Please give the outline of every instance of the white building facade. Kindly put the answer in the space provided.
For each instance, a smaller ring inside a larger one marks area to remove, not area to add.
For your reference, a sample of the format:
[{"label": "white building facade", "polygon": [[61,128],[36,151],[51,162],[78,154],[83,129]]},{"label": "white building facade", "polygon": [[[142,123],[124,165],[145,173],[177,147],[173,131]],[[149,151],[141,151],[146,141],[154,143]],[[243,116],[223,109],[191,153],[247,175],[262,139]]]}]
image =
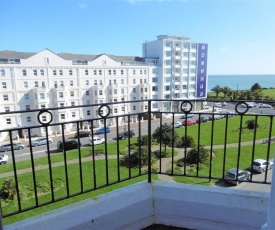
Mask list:
[{"label": "white building facade", "polygon": [[[91,119],[99,117],[97,107],[76,107],[82,105],[90,105],[114,102],[132,101],[132,103],[112,105],[111,112],[113,116],[148,111],[148,102],[133,102],[138,100],[157,99],[193,99],[206,97],[206,84],[207,44],[192,43],[181,37],[158,36],[158,40],[143,44],[143,57],[116,56],[103,54],[99,55],[82,55],[66,53],[57,54],[47,49],[37,53],[30,53],[11,51],[0,51],[0,126],[2,130],[10,128],[34,126],[39,124],[37,120],[38,112],[17,114],[8,112],[61,107],[67,107],[61,110],[54,110],[52,118],[53,123],[67,122],[82,119]],[[178,111],[180,105],[164,102],[152,102],[152,111]],[[19,132],[19,136],[45,136],[45,128],[32,129],[30,133]],[[64,125],[65,133],[76,129],[75,123]],[[48,130],[50,134],[61,133],[61,125]],[[4,132],[0,132],[0,141],[5,140],[8,135]],[[116,119],[108,119],[108,125],[116,125]],[[200,74],[200,64],[204,62],[205,72]],[[201,54],[201,50],[206,51],[203,60],[199,62]],[[96,127],[102,126],[104,120],[98,120]],[[122,116],[117,122],[121,123],[125,121]],[[45,120],[51,119],[47,115],[41,118]]]}]

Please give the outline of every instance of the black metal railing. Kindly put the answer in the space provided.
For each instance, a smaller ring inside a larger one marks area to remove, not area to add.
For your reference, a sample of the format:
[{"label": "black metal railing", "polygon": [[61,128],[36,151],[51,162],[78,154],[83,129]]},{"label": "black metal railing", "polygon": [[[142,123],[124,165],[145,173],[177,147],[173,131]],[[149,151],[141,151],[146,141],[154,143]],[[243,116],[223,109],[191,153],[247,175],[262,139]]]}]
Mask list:
[{"label": "black metal railing", "polygon": [[[1,204],[2,216],[6,217],[92,191],[146,175],[149,183],[157,175],[168,175],[177,178],[199,178],[221,182],[226,180],[237,184],[242,181],[263,184],[271,184],[271,179],[267,169],[261,174],[257,174],[250,169],[254,160],[260,158],[267,161],[272,160],[274,148],[275,133],[273,125],[275,110],[271,108],[249,108],[250,105],[243,101],[222,101],[227,103],[220,112],[215,112],[214,101],[207,101],[191,100],[186,101],[172,100],[144,100],[146,101],[122,102],[94,105],[54,108],[39,110],[17,111],[0,114],[2,121],[8,117],[16,118],[22,123],[17,127],[0,129],[2,140],[2,151],[5,151],[4,144],[20,143],[25,145],[25,149],[17,150],[18,145],[11,145],[8,151],[1,153],[9,157],[8,163],[1,166],[0,182],[1,186]],[[251,176],[229,179],[224,177],[230,168],[236,168],[237,172],[250,171]],[[85,110],[94,111],[95,118],[82,116],[78,119],[68,118],[68,114],[73,111],[82,115]],[[143,108],[147,107],[147,111],[125,113],[125,106],[130,107]],[[110,128],[110,132],[99,134],[95,131],[101,126]],[[47,139],[36,146],[34,141],[35,136],[42,136]],[[26,118],[31,116],[33,123],[29,125],[21,122]],[[81,138],[79,133],[85,129],[90,136]],[[181,119],[182,116],[188,117],[193,115],[192,121],[199,120],[195,124],[186,119]],[[120,106],[124,106],[124,113],[116,113]],[[183,125],[179,128],[173,128],[176,121]],[[135,133],[135,137],[129,136],[130,130]],[[208,122],[203,122],[202,116],[207,118]],[[94,144],[89,145],[89,137]],[[273,105],[274,101],[265,102]]]}]

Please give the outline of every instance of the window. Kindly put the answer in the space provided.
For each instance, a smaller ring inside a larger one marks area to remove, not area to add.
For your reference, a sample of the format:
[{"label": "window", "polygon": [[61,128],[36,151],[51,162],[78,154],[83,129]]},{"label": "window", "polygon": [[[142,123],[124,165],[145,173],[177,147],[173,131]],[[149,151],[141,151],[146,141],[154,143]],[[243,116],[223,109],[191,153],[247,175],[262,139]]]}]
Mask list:
[{"label": "window", "polygon": [[140,83],[142,83],[142,79],[140,79]]},{"label": "window", "polygon": [[6,82],[2,82],[2,88],[5,89],[7,88],[7,86]]},{"label": "window", "polygon": [[124,79],[121,79],[121,84],[124,84]]},{"label": "window", "polygon": [[45,94],[43,93],[39,93],[39,98],[41,99],[45,99]]},{"label": "window", "polygon": [[90,113],[90,110],[87,110],[87,114],[89,117]]},{"label": "window", "polygon": [[60,114],[60,119],[64,120],[65,118],[65,114]]},{"label": "window", "polygon": [[142,70],[140,70],[140,74],[142,74]]},{"label": "window", "polygon": [[200,48],[205,49],[205,45],[201,45],[203,46]]},{"label": "window", "polygon": [[40,107],[41,109],[45,109],[47,107],[45,105],[41,105]]},{"label": "window", "polygon": [[9,118],[6,119],[6,124],[9,125],[11,125],[11,119]]},{"label": "window", "polygon": [[202,84],[200,84],[200,88],[203,89],[204,87],[204,85]]},{"label": "window", "polygon": [[99,75],[102,75],[102,70],[99,70]]},{"label": "window", "polygon": [[94,75],[97,75],[97,70],[94,70]]},{"label": "window", "polygon": [[56,70],[53,70],[53,75],[56,75]]},{"label": "window", "polygon": [[136,109],[136,106],[133,106],[133,111],[137,110]]},{"label": "window", "polygon": [[143,93],[143,88],[140,88],[141,93]]},{"label": "window", "polygon": [[60,81],[60,86],[63,87],[64,85],[64,81]]},{"label": "window", "polygon": [[75,102],[72,101],[71,104],[71,106],[75,106]]},{"label": "window", "polygon": [[136,88],[133,88],[133,93],[137,92],[136,91]]},{"label": "window", "polygon": [[88,75],[89,74],[88,70],[85,70],[85,75]]},{"label": "window", "polygon": [[74,97],[74,91],[70,91],[70,96],[73,97]]},{"label": "window", "polygon": [[204,73],[204,69],[201,69],[201,73]]},{"label": "window", "polygon": [[24,95],[24,99],[26,100],[30,100],[28,99],[30,98],[28,93],[25,93]]},{"label": "window", "polygon": [[113,75],[116,75],[116,70],[113,70]]},{"label": "window", "polygon": [[146,74],[146,70],[144,70],[144,74]]},{"label": "window", "polygon": [[109,94],[111,95],[112,94],[112,90],[109,90]]},{"label": "window", "polygon": [[46,86],[45,82],[43,80],[41,83],[42,88],[45,88]]},{"label": "window", "polygon": [[144,88],[144,91],[147,92],[147,88]]},{"label": "window", "polygon": [[104,94],[102,92],[104,91],[100,90],[99,91],[99,95],[100,95]]},{"label": "window", "polygon": [[117,113],[118,111],[118,109],[116,108],[114,108],[114,113]]},{"label": "window", "polygon": [[97,85],[97,80],[94,80],[94,85]]},{"label": "window", "polygon": [[2,69],[0,71],[0,76],[5,76],[5,71],[6,70]]},{"label": "window", "polygon": [[33,70],[34,77],[35,76],[37,76],[37,70]]},{"label": "window", "polygon": [[165,91],[170,91],[170,86],[165,86]]},{"label": "window", "polygon": [[158,78],[156,77],[154,78],[152,78],[152,82],[157,83],[158,83]]},{"label": "window", "polygon": [[89,91],[88,89],[85,93],[88,97],[89,94]]},{"label": "window", "polygon": [[34,87],[38,87],[38,81],[35,81],[34,83]]},{"label": "window", "polygon": [[87,100],[86,103],[86,105],[90,105],[90,100]]},{"label": "window", "polygon": [[158,86],[153,86],[152,89],[152,91],[158,91]]},{"label": "window", "polygon": [[204,61],[201,61],[201,65],[204,65]]},{"label": "window", "polygon": [[114,85],[115,84],[117,83],[115,78],[113,81]]},{"label": "window", "polygon": [[111,70],[108,70],[108,74],[111,75]]},{"label": "window", "polygon": [[44,76],[44,69],[40,69],[40,75],[43,76]]},{"label": "window", "polygon": [[201,53],[201,57],[205,57],[205,53]]},{"label": "window", "polygon": [[64,96],[63,92],[59,92],[59,98],[63,98]]},{"label": "window", "polygon": [[137,74],[136,73],[136,70],[133,70],[133,75]]},{"label": "window", "polygon": [[59,70],[59,73],[62,77],[63,73],[63,70]]},{"label": "window", "polygon": [[103,81],[102,80],[98,80],[100,81],[99,84],[102,85],[103,83]]},{"label": "window", "polygon": [[76,117],[76,113],[74,112],[71,113],[72,117]]},{"label": "window", "polygon": [[26,105],[26,110],[30,110],[30,105]]},{"label": "window", "polygon": [[74,84],[73,80],[70,80],[70,86],[73,86]]},{"label": "window", "polygon": [[123,69],[122,71],[121,69],[121,75],[125,74],[124,73]]},{"label": "window", "polygon": [[117,94],[117,89],[114,89],[114,94]]},{"label": "window", "polygon": [[31,117],[29,115],[27,118],[27,122],[30,123],[31,121]]},{"label": "window", "polygon": [[145,84],[147,82],[145,78],[144,81]]},{"label": "window", "polygon": [[88,86],[89,86],[89,80],[85,80],[85,85]]},{"label": "window", "polygon": [[135,78],[134,80],[133,78],[133,84],[137,83],[136,82]]},{"label": "window", "polygon": [[23,69],[22,72],[23,76],[26,76],[27,74],[25,69]]},{"label": "window", "polygon": [[4,108],[5,112],[10,112],[10,107],[9,106],[5,106]]},{"label": "window", "polygon": [[72,75],[73,74],[72,70],[69,70],[69,75]]},{"label": "window", "polygon": [[121,89],[121,94],[124,94],[124,89]]},{"label": "window", "polygon": [[165,54],[166,57],[170,57],[171,55],[171,51],[166,51]]}]

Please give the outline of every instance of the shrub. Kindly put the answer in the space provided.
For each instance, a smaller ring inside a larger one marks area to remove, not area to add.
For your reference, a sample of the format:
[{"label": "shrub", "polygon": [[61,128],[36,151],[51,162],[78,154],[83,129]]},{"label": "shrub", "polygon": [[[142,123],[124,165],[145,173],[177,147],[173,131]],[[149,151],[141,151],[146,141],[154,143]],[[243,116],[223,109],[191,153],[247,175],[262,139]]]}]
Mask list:
[{"label": "shrub", "polygon": [[207,162],[209,157],[209,150],[206,149],[202,146],[200,146],[198,152],[198,148],[192,148],[188,153],[187,151],[186,159],[189,164],[196,164],[198,163],[203,164]]},{"label": "shrub", "polygon": [[193,148],[195,147],[195,143],[193,137],[188,135],[187,136],[183,136],[181,139],[179,146],[180,147],[184,147]]},{"label": "shrub", "polygon": [[256,129],[260,126],[254,121],[256,120],[247,120],[246,123],[247,128],[250,130],[254,130],[255,126],[256,128]]},{"label": "shrub", "polygon": [[140,146],[147,146],[148,144],[148,135],[143,135],[140,137],[140,141],[138,137],[137,140]]},{"label": "shrub", "polygon": [[0,191],[0,195],[1,199],[5,199],[4,200],[8,199],[13,200],[15,199],[17,194],[15,181],[12,179],[8,179],[3,182],[2,187]]},{"label": "shrub", "polygon": [[148,164],[148,152],[147,148],[142,147],[139,152],[139,149],[137,149],[134,153],[128,154],[121,158],[120,163],[123,166],[132,168],[133,167],[138,167],[140,162],[141,167]]}]

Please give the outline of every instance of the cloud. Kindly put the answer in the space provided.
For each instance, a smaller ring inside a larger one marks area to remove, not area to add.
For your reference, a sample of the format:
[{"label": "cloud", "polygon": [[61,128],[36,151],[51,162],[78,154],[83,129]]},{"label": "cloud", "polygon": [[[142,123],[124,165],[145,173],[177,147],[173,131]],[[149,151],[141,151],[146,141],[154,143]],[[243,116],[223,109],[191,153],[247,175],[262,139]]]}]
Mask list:
[{"label": "cloud", "polygon": [[228,48],[227,47],[223,47],[219,49],[220,52],[224,52],[228,50]]},{"label": "cloud", "polygon": [[87,7],[88,5],[84,3],[79,3],[78,6],[81,10]]}]

